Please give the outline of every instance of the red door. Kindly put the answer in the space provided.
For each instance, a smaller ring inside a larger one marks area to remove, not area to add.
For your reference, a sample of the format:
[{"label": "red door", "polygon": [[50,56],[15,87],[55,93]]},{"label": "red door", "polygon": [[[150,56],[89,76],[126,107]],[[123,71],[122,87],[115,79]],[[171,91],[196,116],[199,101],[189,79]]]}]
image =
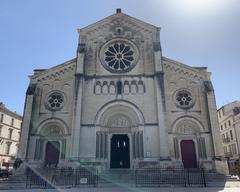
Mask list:
[{"label": "red door", "polygon": [[193,141],[194,140],[182,140],[181,143],[181,149],[182,161],[185,169],[186,168],[196,168],[197,166],[196,158],[195,145]]},{"label": "red door", "polygon": [[57,165],[59,161],[59,153],[60,145],[58,141],[49,141],[48,143],[47,141],[46,147],[45,162],[45,166],[49,167],[50,166],[58,167],[57,166]]}]

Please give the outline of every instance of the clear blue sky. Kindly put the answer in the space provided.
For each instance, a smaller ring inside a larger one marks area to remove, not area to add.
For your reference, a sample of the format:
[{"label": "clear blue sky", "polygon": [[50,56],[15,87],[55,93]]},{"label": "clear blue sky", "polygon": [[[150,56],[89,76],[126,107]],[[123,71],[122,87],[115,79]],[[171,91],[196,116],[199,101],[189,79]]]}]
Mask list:
[{"label": "clear blue sky", "polygon": [[164,56],[182,62],[191,66],[207,66],[212,73],[212,78],[215,89],[217,103],[218,107],[234,100],[238,100],[240,96],[239,80],[240,64],[240,0],[91,0],[86,1],[80,0],[0,0],[0,83],[0,101],[4,102],[8,108],[21,114],[22,115],[26,90],[29,82],[28,75],[31,75],[35,68],[48,68],[76,57],[77,39],[78,39],[77,28],[82,28],[114,13],[116,8],[122,8],[122,12],[162,28],[161,33],[161,42]]}]

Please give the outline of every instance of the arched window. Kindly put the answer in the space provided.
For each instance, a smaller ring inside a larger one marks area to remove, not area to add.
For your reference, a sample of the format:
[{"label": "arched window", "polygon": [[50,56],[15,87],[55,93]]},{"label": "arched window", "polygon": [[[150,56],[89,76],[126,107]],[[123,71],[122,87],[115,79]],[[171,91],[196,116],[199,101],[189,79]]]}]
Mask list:
[{"label": "arched window", "polygon": [[129,83],[130,82],[126,81],[124,83],[124,94],[129,94],[130,92],[130,88]]},{"label": "arched window", "polygon": [[123,82],[119,81],[117,83],[117,94],[122,94],[122,83]]},{"label": "arched window", "polygon": [[132,81],[131,84],[131,92],[132,94],[136,94],[137,92],[137,86],[136,81]]},{"label": "arched window", "polygon": [[98,81],[97,80],[95,87],[95,94],[101,94],[101,83]]},{"label": "arched window", "polygon": [[144,86],[143,81],[140,80],[138,83],[138,93],[142,94],[145,93],[145,89]]},{"label": "arched window", "polygon": [[103,95],[104,94],[108,94],[109,90],[108,92],[108,85],[106,81],[104,81],[103,83],[102,90]]},{"label": "arched window", "polygon": [[110,95],[111,94],[115,94],[115,84],[112,80],[110,83],[109,90]]}]

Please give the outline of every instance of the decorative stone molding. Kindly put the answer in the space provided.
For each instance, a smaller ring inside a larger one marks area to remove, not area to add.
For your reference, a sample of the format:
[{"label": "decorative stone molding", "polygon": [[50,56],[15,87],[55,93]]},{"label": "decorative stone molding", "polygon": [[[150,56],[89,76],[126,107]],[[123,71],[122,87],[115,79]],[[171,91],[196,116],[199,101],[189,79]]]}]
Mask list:
[{"label": "decorative stone molding", "polygon": [[30,77],[38,82],[42,82],[56,79],[60,79],[60,81],[63,75],[69,72],[74,72],[76,65],[75,61],[77,60],[75,59],[74,59],[70,61],[65,63],[52,68],[48,70],[44,73],[44,72],[38,75],[34,75]]},{"label": "decorative stone molding", "polygon": [[65,94],[62,92],[58,90],[55,90],[51,91],[46,95],[45,100],[45,106],[48,110],[53,111],[57,111],[61,110],[66,103],[67,99]]},{"label": "decorative stone molding", "polygon": [[27,95],[34,95],[34,94],[36,90],[36,86],[38,85],[34,84],[30,84],[26,92]]},{"label": "decorative stone molding", "polygon": [[140,159],[144,158],[144,154],[143,139],[143,131],[134,131],[136,132],[132,133],[132,141],[133,157],[135,159]]},{"label": "decorative stone molding", "polygon": [[127,107],[126,107],[119,105],[120,106],[115,106],[108,108],[108,110],[103,113],[101,118],[100,123],[101,127],[114,128],[130,127],[134,127],[138,126],[139,122],[139,120],[137,114],[133,111]]},{"label": "decorative stone molding", "polygon": [[36,126],[37,128],[34,133],[31,134],[38,135],[44,135],[48,136],[49,135],[45,134],[45,132],[49,127],[51,130],[51,127],[58,127],[59,131],[54,129],[53,129],[49,132],[55,133],[53,132],[57,133],[61,133],[62,135],[66,135],[70,134],[70,133],[69,129],[67,125],[63,120],[56,118],[51,118],[47,119],[43,121]]},{"label": "decorative stone molding", "polygon": [[185,110],[189,109],[194,106],[195,102],[195,97],[191,92],[190,90],[186,89],[179,89],[181,90],[177,90],[173,95],[173,99],[175,104],[178,108],[185,109]]},{"label": "decorative stone molding", "polygon": [[108,142],[108,133],[103,131],[97,131],[96,134],[96,158],[101,159],[106,159],[108,155],[108,150],[107,146]]},{"label": "decorative stone molding", "polygon": [[181,64],[183,65],[179,64],[175,64],[173,61],[170,63],[165,62],[167,61],[163,61],[163,65],[166,71],[167,70],[171,71],[185,76],[192,79],[193,80],[202,81],[207,78],[205,77],[207,76],[202,75],[204,74],[196,73],[198,72],[192,69],[189,69],[183,66],[185,65]]},{"label": "decorative stone molding", "polygon": [[132,42],[128,40],[121,38],[116,38],[111,40],[101,47],[100,54],[99,53],[100,59],[100,60],[105,69],[113,73],[122,73],[130,71],[136,64],[138,62],[139,56],[139,51],[136,45]]},{"label": "decorative stone molding", "polygon": [[172,127],[172,133],[176,134],[185,135],[197,135],[204,131],[203,127],[200,122],[193,118],[189,117],[182,117],[175,121]]},{"label": "decorative stone molding", "polygon": [[63,136],[64,132],[63,134],[63,130],[58,126],[56,125],[53,125],[49,126],[43,127],[45,128],[41,130],[41,135],[45,137],[50,137],[48,136],[52,137],[56,137]]},{"label": "decorative stone molding", "polygon": [[123,114],[117,114],[112,116],[111,115],[111,119],[110,117],[109,119],[106,126],[109,127],[115,128],[114,127],[118,128],[131,127],[132,123],[130,118]]},{"label": "decorative stone molding", "polygon": [[[124,80],[126,81],[121,81],[123,89],[122,92],[122,94],[143,94],[146,92],[146,88],[144,82],[141,80]],[[117,82],[119,82],[120,81],[114,82],[116,81],[99,81],[101,80],[95,82],[93,90],[94,94],[98,95],[103,94],[108,94],[112,95],[117,94]]]},{"label": "decorative stone molding", "polygon": [[[118,15],[113,15],[112,18],[106,19],[97,25],[96,24],[82,29],[80,30],[86,30],[89,35],[95,35],[93,34],[100,32],[98,31],[103,31],[107,28],[108,29],[113,27],[122,26],[130,29],[136,32],[138,31],[138,32],[140,31],[150,35],[154,32],[148,29],[158,28],[154,26],[149,24],[148,24],[136,19],[133,20],[135,21],[130,21],[134,19],[133,18],[129,19],[129,16],[128,16],[124,14],[120,14]],[[111,19],[111,22],[108,21]],[[151,28],[148,27],[151,26]]]},{"label": "decorative stone molding", "polygon": [[143,115],[139,108],[137,107],[133,104],[129,102],[125,101],[113,101],[106,104],[99,109],[96,115],[95,124],[101,127],[105,127],[107,126],[110,119],[116,115],[122,114],[123,115],[129,119],[131,119],[131,123],[130,125],[131,127],[135,127],[140,125],[144,125],[145,120]]}]

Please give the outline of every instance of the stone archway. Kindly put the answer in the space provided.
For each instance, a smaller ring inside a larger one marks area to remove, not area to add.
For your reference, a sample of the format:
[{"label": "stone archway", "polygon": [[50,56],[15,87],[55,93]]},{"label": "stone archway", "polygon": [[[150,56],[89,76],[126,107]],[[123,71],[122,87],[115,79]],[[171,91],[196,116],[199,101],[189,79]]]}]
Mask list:
[{"label": "stone archway", "polygon": [[44,166],[52,166],[56,167],[60,161],[65,159],[66,157],[67,132],[68,130],[64,123],[64,122],[58,119],[49,119],[45,121],[44,121],[40,124],[38,129],[35,147],[35,152],[34,159],[37,160],[41,160]]},{"label": "stone archway", "polygon": [[59,160],[65,158],[65,154],[64,143],[66,142],[64,136],[64,130],[56,123],[51,123],[49,124],[48,124],[44,127],[43,128],[40,133],[41,133],[41,138],[42,138],[44,142],[43,143],[45,150],[44,155],[44,165],[47,167],[57,167]]},{"label": "stone archway", "polygon": [[143,158],[143,117],[141,112],[137,108],[126,102],[117,102],[115,103],[111,103],[102,108],[98,113],[96,119],[96,158],[100,160],[104,160],[108,163],[108,167],[113,168],[130,168],[134,160],[141,158]]},{"label": "stone archway", "polygon": [[199,162],[202,160],[207,158],[206,146],[205,142],[206,136],[204,133],[204,129],[201,123],[195,119],[190,117],[182,117],[175,122],[172,128],[172,133],[174,151],[174,155],[175,159],[182,163],[182,165],[186,168],[193,168],[197,167]]}]

